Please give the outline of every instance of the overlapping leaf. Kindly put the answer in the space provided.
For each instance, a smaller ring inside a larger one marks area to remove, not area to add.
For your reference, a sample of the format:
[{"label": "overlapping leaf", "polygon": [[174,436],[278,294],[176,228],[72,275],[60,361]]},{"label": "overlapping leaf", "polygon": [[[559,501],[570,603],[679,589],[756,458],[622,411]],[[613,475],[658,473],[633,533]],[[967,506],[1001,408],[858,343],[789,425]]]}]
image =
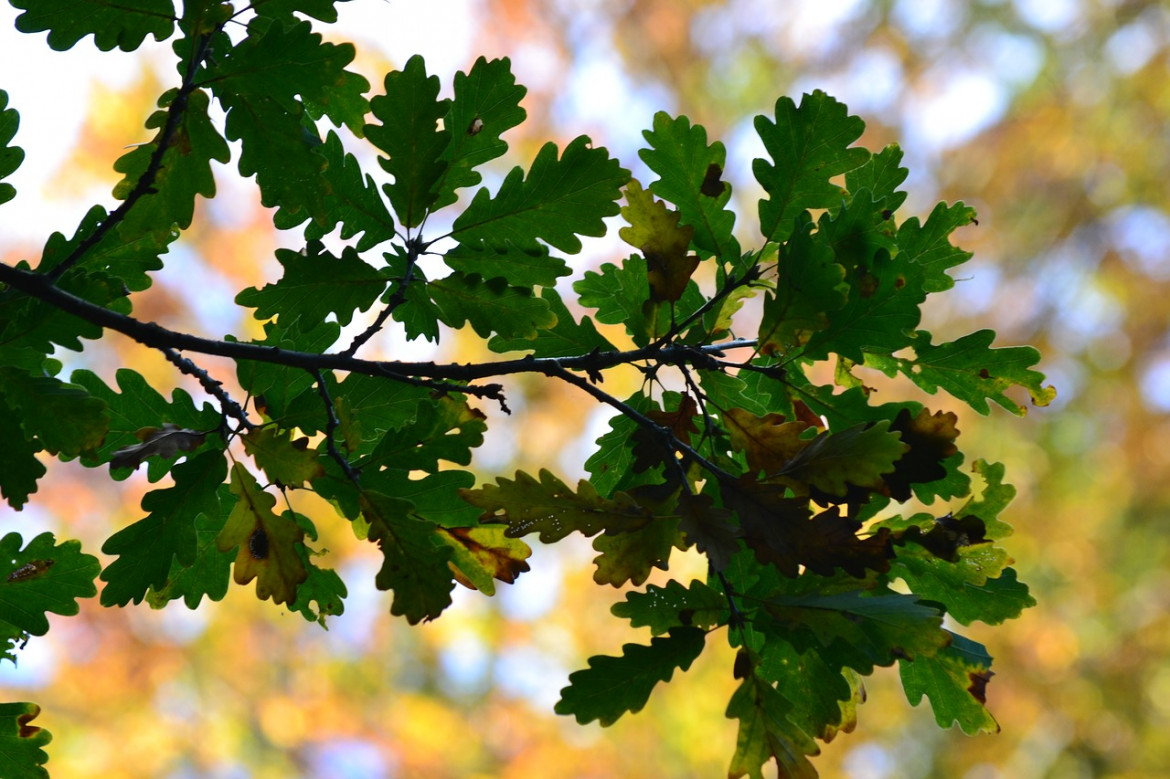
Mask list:
[{"label": "overlapping leaf", "polygon": [[[317,151],[327,161],[322,177],[326,187],[325,199],[326,208],[320,220],[310,222],[305,231],[306,239],[319,240],[341,224],[340,237],[344,240],[362,234],[355,248],[359,253],[394,237],[395,222],[371,176],[364,173],[353,155],[345,151],[337,134],[331,130]],[[281,229],[295,226],[305,220],[302,214],[287,215],[282,210],[274,216],[274,224]]]},{"label": "overlapping leaf", "polygon": [[18,369],[0,367],[0,393],[9,407],[20,412],[25,440],[35,440],[50,453],[71,457],[90,452],[101,446],[111,424],[112,413],[102,399],[91,394],[81,385],[63,382],[53,377],[32,375]]},{"label": "overlapping leaf", "polygon": [[[109,417],[108,430],[103,441],[94,454],[83,454],[82,461],[85,465],[96,466],[109,461],[118,449],[140,443],[137,433],[145,428],[161,428],[168,422],[182,429],[201,431],[218,430],[221,418],[218,412],[208,403],[197,409],[190,395],[183,389],[174,389],[170,401],[149,385],[142,375],[130,369],[121,369],[115,374],[119,392],[112,390],[94,373],[84,370],[74,371],[71,379],[107,405]],[[158,481],[169,470],[172,460],[150,458],[147,473],[151,481]],[[114,479],[126,477],[131,471],[122,470],[113,474]]]},{"label": "overlapping leaf", "polygon": [[456,579],[464,585],[478,590],[487,595],[493,595],[495,591],[494,579],[512,584],[520,574],[529,570],[527,559],[531,554],[531,549],[524,542],[506,536],[505,528],[487,525],[478,527],[465,527],[439,528],[439,536],[452,548],[452,558],[450,564],[455,570]]},{"label": "overlapping leaf", "polygon": [[556,324],[556,318],[545,301],[524,288],[509,286],[502,277],[485,279],[477,274],[455,273],[427,284],[427,291],[438,311],[439,316],[444,323],[457,328],[468,324],[484,339],[495,333],[506,339],[534,339],[541,330],[550,328]]},{"label": "overlapping leaf", "polygon": [[639,156],[660,178],[650,184],[649,191],[677,207],[683,224],[693,229],[693,243],[699,251],[726,259],[737,259],[740,252],[738,243],[732,235],[735,217],[727,206],[733,188],[722,178],[726,159],[726,150],[721,142],[716,141],[708,145],[705,127],[692,125],[686,116],[672,118],[663,111],[654,115],[653,129],[643,133],[651,148],[639,151]]},{"label": "overlapping leaf", "polygon": [[728,601],[724,594],[697,580],[693,580],[686,586],[672,578],[663,586],[647,585],[645,592],[632,591],[626,594],[626,600],[612,605],[611,612],[616,616],[630,620],[631,627],[649,626],[653,636],[661,635],[676,627],[695,627],[708,630],[726,621],[729,613]]},{"label": "overlapping leaf", "polygon": [[740,720],[736,748],[728,773],[729,779],[747,776],[753,779],[763,779],[763,766],[774,759],[780,773],[786,779],[815,779],[817,773],[807,758],[820,753],[813,738],[788,717],[792,706],[771,684],[751,669],[743,677],[743,681],[732,695],[726,713],[727,718]]},{"label": "overlapping leaf", "polygon": [[107,583],[101,594],[101,604],[124,606],[131,602],[140,603],[146,596],[149,589],[160,590],[164,588],[173,563],[188,567],[195,562],[198,548],[194,521],[201,513],[213,518],[221,514],[218,491],[226,476],[226,463],[222,452],[207,451],[194,458],[174,466],[170,471],[174,481],[173,487],[153,490],[142,498],[142,509],[149,512],[146,517],[120,530],[109,538],[102,547],[103,553],[119,556],[102,571],[101,579]]},{"label": "overlapping leaf", "polygon": [[899,661],[899,667],[902,683],[911,705],[918,705],[925,694],[929,699],[939,727],[948,728],[957,722],[968,735],[999,732],[999,725],[986,708],[986,685],[993,674],[990,670],[992,660],[983,645],[952,632],[950,644],[931,656]]},{"label": "overlapping leaf", "polygon": [[187,566],[174,559],[164,587],[152,587],[147,591],[146,600],[153,608],[163,608],[172,601],[181,598],[189,609],[196,609],[205,595],[211,601],[221,601],[228,591],[231,575],[231,565],[235,557],[235,550],[219,551],[216,541],[238,499],[224,483],[218,490],[220,509],[219,515],[199,514],[194,521],[196,548],[194,561]]},{"label": "overlapping leaf", "polygon": [[497,335],[489,341],[488,346],[494,351],[500,352],[515,351],[530,351],[534,357],[564,357],[586,354],[593,351],[611,351],[616,348],[597,331],[592,319],[586,316],[578,322],[554,289],[546,288],[541,291],[541,301],[547,304],[549,312],[556,318],[556,324],[551,327],[539,329],[535,338],[507,338]]},{"label": "overlapping leaf", "polygon": [[454,586],[453,573],[448,566],[453,550],[439,537],[437,526],[410,516],[410,502],[373,492],[363,492],[361,499],[361,514],[369,526],[368,539],[378,545],[384,556],[384,562],[375,579],[377,588],[394,592],[391,613],[403,616],[412,624],[437,618],[451,602],[450,593]]},{"label": "overlapping leaf", "polygon": [[481,521],[508,525],[507,535],[514,538],[537,532],[542,543],[556,542],[576,531],[588,537],[604,531],[613,533],[628,532],[645,526],[653,515],[626,493],[617,493],[610,499],[602,498],[590,482],[581,479],[575,492],[549,471],[542,469],[537,478],[518,470],[514,481],[499,476],[496,485],[488,485],[472,490],[460,490],[464,500],[484,510]]},{"label": "overlapping leaf", "polygon": [[[138,199],[116,228],[123,241],[135,241],[149,234],[154,241],[166,244],[174,224],[180,229],[189,228],[193,216],[195,196],[214,197],[216,190],[210,162],[225,163],[230,160],[230,151],[226,142],[212,124],[208,116],[209,96],[204,90],[196,90],[182,97],[180,105],[174,105],[180,94],[172,89],[160,98],[158,110],[146,121],[146,128],[159,130],[151,142],[138,146],[117,161],[113,167],[124,177],[114,189],[114,196],[125,201],[133,193],[144,175],[152,175],[150,189]],[[169,137],[164,136],[171,112],[178,112],[179,119]],[[161,159],[151,167],[159,146],[165,140],[167,145]]]}]

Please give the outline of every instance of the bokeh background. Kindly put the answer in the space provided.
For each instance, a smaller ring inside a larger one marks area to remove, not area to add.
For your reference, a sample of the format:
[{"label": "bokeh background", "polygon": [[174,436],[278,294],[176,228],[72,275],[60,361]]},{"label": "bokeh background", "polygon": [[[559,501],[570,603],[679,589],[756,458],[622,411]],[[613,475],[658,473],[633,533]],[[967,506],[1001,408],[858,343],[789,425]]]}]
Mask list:
[{"label": "bokeh background", "polygon": [[[1002,343],[1037,345],[1059,398],[1021,420],[997,409],[986,419],[960,409],[968,456],[1004,461],[1020,495],[1007,516],[1018,531],[1007,543],[1040,605],[1006,626],[973,631],[997,659],[987,701],[1003,733],[977,738],[938,728],[927,706],[909,707],[892,672],[873,676],[857,730],[826,745],[817,765],[826,778],[960,777],[966,779],[1170,776],[1170,303],[1170,12],[1163,3],[1138,0],[685,0],[353,0],[327,36],[359,45],[358,66],[378,89],[381,74],[420,51],[445,84],[479,55],[512,57],[531,120],[512,135],[511,164],[527,162],[541,142],[588,133],[640,174],[636,153],[655,110],[687,114],[728,145],[746,245],[753,245],[750,159],[761,153],[750,123],[779,97],[824,88],[867,121],[866,146],[902,143],[911,175],[903,218],[927,214],[936,200],[965,200],[981,218],[957,237],[976,259],[959,269],[956,289],[929,303],[924,326],[946,339],[989,325]],[[640,636],[607,614],[619,593],[592,585],[588,545],[536,550],[532,571],[491,599],[462,590],[446,616],[418,629],[388,617],[388,597],[371,589],[377,554],[353,541],[328,507],[304,501],[350,590],[345,613],[323,630],[235,588],[224,601],[199,608],[103,610],[93,601],[28,645],[17,668],[0,667],[0,700],[36,700],[53,735],[50,765],[54,777],[693,777],[724,775],[736,728],[723,714],[732,685],[729,651],[715,649],[615,727],[579,726],[550,712],[569,671]],[[52,230],[71,233],[89,203],[111,203],[114,158],[148,136],[141,123],[174,74],[167,44],[149,43],[134,54],[98,54],[88,39],[64,55],[13,29],[14,8],[0,5],[0,83],[23,118],[17,140],[29,157],[13,178],[19,196],[0,211],[0,259],[35,258]],[[251,186],[221,168],[219,198],[199,204],[194,225],[136,308],[137,316],[215,336],[255,327],[231,298],[274,271],[273,248],[298,242],[274,231]],[[518,380],[509,387],[513,418],[495,416],[477,471],[484,477],[544,465],[573,480],[608,416],[571,391]],[[144,479],[116,483],[74,464],[56,464],[24,513],[0,508],[0,530],[78,536],[95,555],[111,530],[139,518]],[[66,360],[109,378],[119,365],[132,365],[161,388],[185,384],[162,359],[116,336]],[[448,338],[436,353],[388,333],[375,347],[386,356],[473,359],[481,353],[472,339]],[[617,243],[602,241],[573,261],[577,270],[621,256]],[[677,576],[702,567],[680,556]],[[205,362],[225,379],[230,368]]]}]

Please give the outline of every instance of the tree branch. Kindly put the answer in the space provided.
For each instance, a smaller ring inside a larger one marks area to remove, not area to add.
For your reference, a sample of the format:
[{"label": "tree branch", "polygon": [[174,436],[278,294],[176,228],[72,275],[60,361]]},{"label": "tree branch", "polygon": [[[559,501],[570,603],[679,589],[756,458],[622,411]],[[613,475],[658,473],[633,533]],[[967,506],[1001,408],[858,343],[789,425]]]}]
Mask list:
[{"label": "tree branch", "polygon": [[171,348],[160,349],[166,359],[177,367],[180,371],[197,379],[206,392],[220,401],[222,414],[232,416],[240,422],[244,428],[250,430],[256,427],[249,419],[243,408],[231,398],[222,386],[222,382],[214,379],[203,369]]},{"label": "tree branch", "polygon": [[472,364],[440,364],[432,362],[371,361],[334,353],[310,353],[256,344],[215,340],[171,330],[154,323],[141,321],[92,303],[55,286],[47,276],[19,269],[0,263],[0,281],[93,324],[117,331],[148,347],[160,349],[168,348],[241,360],[277,364],[311,371],[328,369],[386,378],[446,392],[455,392],[503,401],[502,387],[497,384],[477,386],[460,383],[522,373],[536,373],[562,377],[564,371],[581,371],[595,377],[603,370],[614,366],[648,360],[670,365],[712,364],[728,350],[755,347],[756,339],[740,339],[698,347],[674,345],[644,347],[627,351],[595,352],[570,358],[525,358]]}]

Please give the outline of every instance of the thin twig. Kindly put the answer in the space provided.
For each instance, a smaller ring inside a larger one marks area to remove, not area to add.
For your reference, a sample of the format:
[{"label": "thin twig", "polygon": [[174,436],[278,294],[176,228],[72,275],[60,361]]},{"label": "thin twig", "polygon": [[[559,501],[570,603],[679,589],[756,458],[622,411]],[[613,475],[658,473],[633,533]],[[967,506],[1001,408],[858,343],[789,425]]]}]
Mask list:
[{"label": "thin twig", "polygon": [[399,286],[389,298],[373,323],[364,331],[353,339],[350,345],[339,354],[346,356],[353,356],[360,347],[381,330],[387,320],[399,306],[405,302],[407,291],[413,279],[415,268],[419,258],[425,251],[428,244],[423,243],[416,238],[407,239],[407,253],[406,268],[399,282]]},{"label": "thin twig", "polygon": [[328,391],[323,375],[320,370],[310,371],[314,377],[319,395],[324,403],[327,413],[326,436],[327,449],[331,457],[336,461],[353,484],[360,490],[359,473],[337,447],[335,439],[335,433],[340,424],[333,401]]},{"label": "thin twig", "polygon": [[154,183],[163,166],[163,159],[167,152],[182,120],[190,94],[198,88],[194,81],[194,77],[207,52],[213,32],[200,36],[196,40],[192,56],[182,83],[168,108],[166,121],[157,138],[157,145],[146,168],[131,191],[119,206],[107,215],[91,234],[79,242],[72,252],[45,274],[53,283],[83,259],[86,253],[101,242],[110,231],[117,227],[141,198],[155,192]]},{"label": "thin twig", "polygon": [[204,390],[217,399],[220,403],[222,413],[226,416],[230,415],[241,423],[243,427],[249,430],[255,429],[256,425],[251,422],[243,408],[223,389],[222,382],[214,379],[204,370],[188,359],[169,347],[165,347],[160,349],[165,358],[179,369],[182,373],[195,377],[200,383]]},{"label": "thin twig", "polygon": [[166,348],[225,357],[236,360],[268,363],[309,370],[338,370],[407,382],[444,392],[455,392],[502,401],[502,387],[497,384],[479,386],[461,383],[521,373],[539,373],[552,376],[564,371],[580,371],[591,377],[618,365],[647,361],[677,365],[694,364],[697,360],[722,356],[728,350],[755,347],[756,339],[739,339],[698,347],[675,345],[660,347],[649,346],[627,351],[593,352],[575,357],[555,358],[525,358],[470,364],[419,362],[374,361],[330,353],[301,352],[278,347],[232,341],[220,341],[167,329],[155,323],[141,321],[95,304],[57,287],[44,275],[0,263],[0,281],[93,324],[117,331],[151,348]]}]

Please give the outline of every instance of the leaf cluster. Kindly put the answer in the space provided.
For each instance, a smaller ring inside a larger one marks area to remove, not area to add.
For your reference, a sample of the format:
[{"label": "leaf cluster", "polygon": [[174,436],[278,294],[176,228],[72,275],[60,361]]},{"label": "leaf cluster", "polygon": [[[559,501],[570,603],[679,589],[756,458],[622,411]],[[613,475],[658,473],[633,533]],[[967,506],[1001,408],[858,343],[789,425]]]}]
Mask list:
[{"label": "leaf cluster", "polygon": [[[46,631],[45,612],[71,614],[101,576],[103,606],[221,600],[233,582],[322,624],[343,612],[347,587],[314,546],[319,521],[343,522],[383,556],[374,584],[389,594],[389,610],[414,624],[441,616],[457,583],[489,594],[529,570],[527,536],[553,544],[575,533],[593,540],[596,583],[629,588],[613,613],[652,635],[571,675],[556,711],[607,726],[645,706],[654,687],[689,667],[718,633],[738,651],[727,715],[740,723],[729,775],[758,777],[772,760],[784,776],[812,776],[817,744],[854,727],[863,676],[897,663],[911,703],[928,696],[939,724],[979,733],[997,728],[983,703],[992,660],[982,646],[942,625],[1004,622],[1034,603],[999,543],[1011,530],[999,516],[1013,496],[1001,466],[978,460],[965,469],[957,414],[910,400],[878,404],[859,368],[904,377],[930,395],[942,390],[984,415],[991,401],[1016,414],[1052,399],[1030,347],[993,348],[989,329],[938,345],[920,322],[923,301],[954,284],[948,271],[969,258],[949,237],[976,216],[961,202],[899,221],[906,172],[896,145],[874,153],[858,145],[865,124],[824,92],[782,99],[754,124],[767,155],[751,166],[762,195],[750,224],[737,225],[725,146],[685,117],[656,114],[640,155],[651,179],[643,182],[587,137],[542,145],[528,164],[503,167],[507,133],[526,118],[509,60],[480,58],[445,91],[418,56],[386,75],[379,93],[349,68],[354,47],[326,42],[313,23],[336,18],[332,1],[241,3],[137,0],[83,14],[78,0],[14,1],[23,32],[48,31],[50,46],[66,49],[90,34],[102,50],[172,37],[178,77],[146,122],[153,139],[117,159],[116,209],[94,206],[71,236],[52,234],[38,261],[0,266],[0,493],[15,509],[25,506],[45,475],[45,454],[109,469],[116,480],[145,465],[151,488],[141,500],[142,516],[106,539],[104,569],[74,541],[0,539],[0,621],[8,659],[23,640]],[[233,161],[240,176],[254,179],[261,201],[304,248],[277,250],[280,277],[234,297],[260,325],[264,337],[215,339],[166,329],[133,317],[134,295],[149,286],[194,218],[196,197],[215,197],[213,166]],[[509,411],[498,377],[523,373],[570,385],[617,412],[575,487],[545,469],[481,484],[470,468],[494,406]],[[57,349],[79,350],[113,329],[159,351],[208,396],[201,407],[182,389],[166,397],[132,369],[118,370],[115,389],[86,369],[62,378]],[[368,343],[388,326],[433,342],[468,329],[501,358],[467,366],[370,359]],[[617,217],[629,254],[564,284],[572,255]],[[0,179],[20,165],[16,114],[0,91]],[[709,576],[688,582],[668,577],[673,553],[692,549],[708,558]],[[605,372],[628,364],[645,376],[640,391],[620,399],[604,389]],[[310,517],[296,510],[297,490],[311,490],[334,505],[337,517]],[[31,741],[16,740],[9,751],[29,776],[44,758]],[[199,364],[205,354],[235,362],[233,387]],[[9,704],[15,721],[24,735],[32,704]],[[910,501],[930,511],[894,513]],[[0,204],[16,193],[0,183]]]}]

